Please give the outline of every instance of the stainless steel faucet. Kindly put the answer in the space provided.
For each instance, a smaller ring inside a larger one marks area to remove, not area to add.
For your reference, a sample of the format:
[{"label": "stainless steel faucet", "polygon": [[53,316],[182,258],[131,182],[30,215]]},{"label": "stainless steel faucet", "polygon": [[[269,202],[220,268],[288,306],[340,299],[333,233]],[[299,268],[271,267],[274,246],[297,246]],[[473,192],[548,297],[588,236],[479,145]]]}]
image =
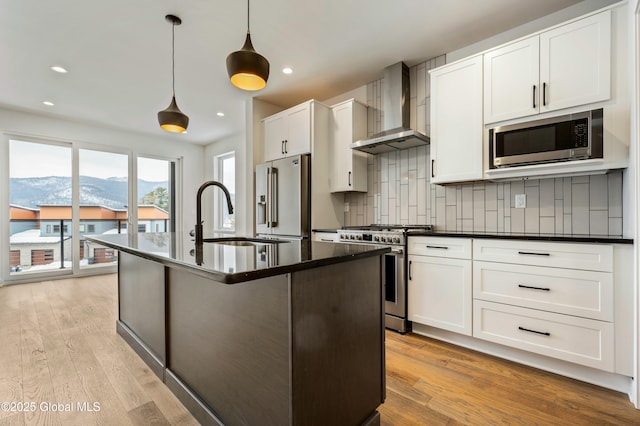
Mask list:
[{"label": "stainless steel faucet", "polygon": [[222,189],[226,197],[228,210],[229,214],[233,214],[233,207],[231,201],[231,197],[229,192],[227,188],[221,183],[217,181],[207,181],[200,186],[197,192],[197,218],[195,228],[195,244],[203,244],[203,225],[201,209],[202,209],[202,200],[201,200],[204,189],[210,186],[217,186]]}]

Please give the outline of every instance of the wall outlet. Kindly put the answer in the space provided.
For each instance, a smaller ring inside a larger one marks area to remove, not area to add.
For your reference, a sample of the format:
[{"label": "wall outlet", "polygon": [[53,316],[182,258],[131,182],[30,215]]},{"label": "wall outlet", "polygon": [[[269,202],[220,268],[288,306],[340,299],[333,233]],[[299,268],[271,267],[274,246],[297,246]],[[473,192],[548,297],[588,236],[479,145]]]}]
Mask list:
[{"label": "wall outlet", "polygon": [[526,208],[526,194],[515,194],[515,208]]},{"label": "wall outlet", "polygon": [[350,211],[350,206],[349,202],[345,202],[344,205],[344,212],[346,213]]}]

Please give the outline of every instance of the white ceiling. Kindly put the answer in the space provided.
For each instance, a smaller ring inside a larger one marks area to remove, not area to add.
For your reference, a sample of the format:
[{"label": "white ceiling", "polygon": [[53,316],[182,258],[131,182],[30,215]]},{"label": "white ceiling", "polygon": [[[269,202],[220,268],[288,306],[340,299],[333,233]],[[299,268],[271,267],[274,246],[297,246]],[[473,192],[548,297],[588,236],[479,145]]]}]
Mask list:
[{"label": "white ceiling", "polygon": [[[579,2],[575,0],[256,0],[251,3],[251,31],[254,47],[271,62],[271,72],[267,87],[259,92],[244,92],[230,85],[226,72],[225,57],[242,46],[246,31],[246,2],[235,0],[0,0],[0,106],[112,126],[171,139],[206,144],[239,132],[244,121],[244,101],[252,96],[286,107],[310,98],[328,99],[382,77],[383,67],[403,60],[408,66],[457,49]],[[171,25],[164,18],[169,13],[179,16],[183,23],[175,28],[176,96],[179,107],[191,118],[187,134],[170,134],[159,129],[156,113],[168,106],[171,96]],[[53,65],[61,65],[69,69],[69,74],[56,74],[49,69]],[[280,70],[287,65],[295,69],[292,75],[284,75]],[[45,100],[55,102],[53,108],[42,105]]]}]

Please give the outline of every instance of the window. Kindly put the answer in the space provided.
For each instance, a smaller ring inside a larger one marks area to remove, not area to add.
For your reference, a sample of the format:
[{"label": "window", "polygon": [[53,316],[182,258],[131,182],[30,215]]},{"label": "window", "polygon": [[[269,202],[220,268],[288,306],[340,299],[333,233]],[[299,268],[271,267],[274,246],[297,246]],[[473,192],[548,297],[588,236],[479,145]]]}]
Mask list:
[{"label": "window", "polygon": [[91,233],[95,233],[95,225],[93,224],[88,224],[87,227],[87,232]]},{"label": "window", "polygon": [[60,225],[53,225],[53,232],[58,233],[60,232]]},{"label": "window", "polygon": [[138,227],[138,232],[146,232],[146,224],[139,224]]},{"label": "window", "polygon": [[[235,152],[230,152],[215,157],[214,169],[215,179],[222,183],[230,192],[232,204],[235,206]],[[228,212],[226,197],[223,191],[216,191],[217,195],[214,202],[215,211],[216,229],[224,231],[235,231],[235,215]]]},{"label": "window", "polygon": [[81,232],[85,232],[85,226],[84,224],[80,224],[79,227],[79,231]]},{"label": "window", "polygon": [[47,234],[51,234],[52,230],[51,225],[46,225],[46,232]]}]

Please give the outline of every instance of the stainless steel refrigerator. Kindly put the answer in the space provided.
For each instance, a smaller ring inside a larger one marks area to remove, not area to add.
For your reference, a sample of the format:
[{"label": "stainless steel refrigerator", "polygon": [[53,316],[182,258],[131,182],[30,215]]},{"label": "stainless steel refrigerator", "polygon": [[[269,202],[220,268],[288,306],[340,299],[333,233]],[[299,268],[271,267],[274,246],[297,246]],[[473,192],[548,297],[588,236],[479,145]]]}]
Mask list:
[{"label": "stainless steel refrigerator", "polygon": [[310,234],[310,155],[298,155],[256,165],[256,234],[266,236],[275,236],[289,238],[308,238]]}]

